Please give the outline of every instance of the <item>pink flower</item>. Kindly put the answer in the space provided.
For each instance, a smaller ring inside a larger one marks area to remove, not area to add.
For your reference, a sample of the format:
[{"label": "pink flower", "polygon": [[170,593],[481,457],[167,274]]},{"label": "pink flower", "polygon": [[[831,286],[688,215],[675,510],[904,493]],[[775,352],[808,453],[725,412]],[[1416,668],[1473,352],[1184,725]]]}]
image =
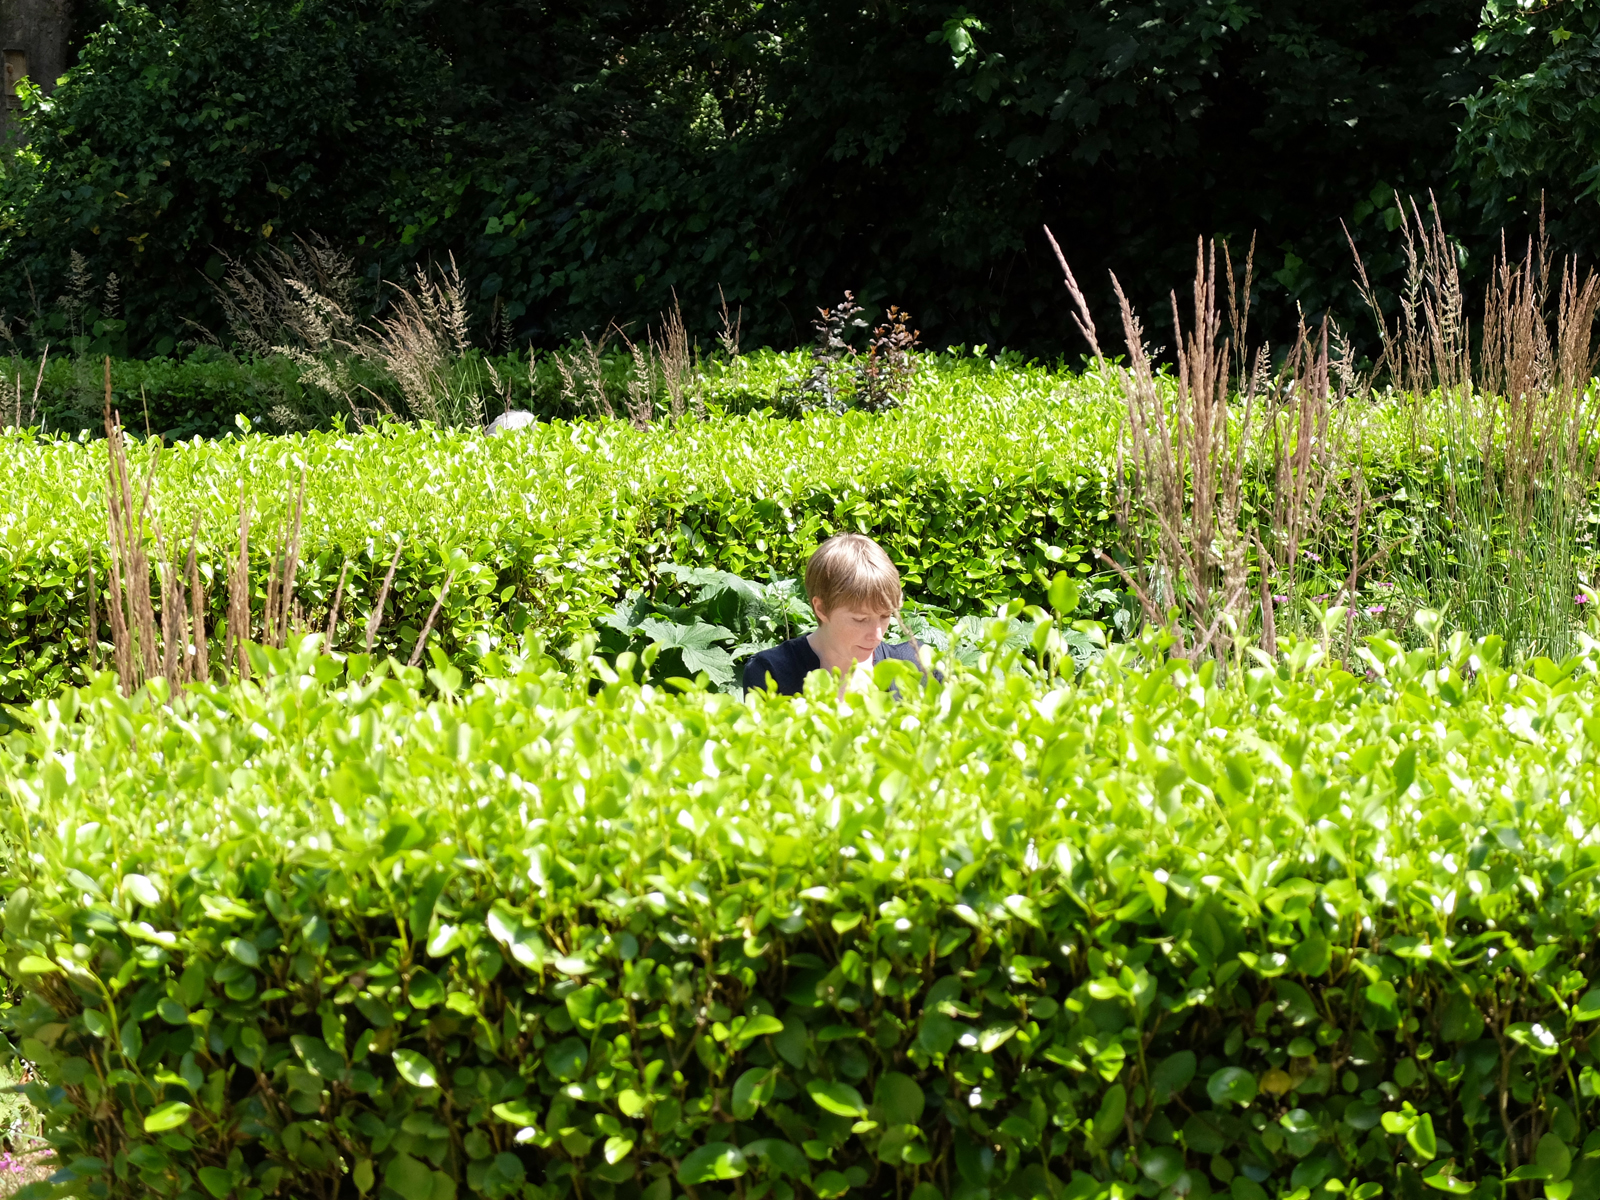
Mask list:
[{"label": "pink flower", "polygon": [[1366,607],[1365,611],[1370,616],[1377,616],[1383,614],[1386,610],[1385,605],[1372,605]]},{"label": "pink flower", "polygon": [[1319,595],[1312,597],[1313,601],[1319,603],[1326,601],[1329,595],[1330,594],[1324,593]]},{"label": "pink flower", "polygon": [[1275,604],[1283,604],[1287,602],[1289,598],[1287,595],[1274,595],[1272,598]]},{"label": "pink flower", "polygon": [[1311,561],[1319,563],[1322,561],[1321,556],[1309,551],[1305,551],[1305,557]]}]

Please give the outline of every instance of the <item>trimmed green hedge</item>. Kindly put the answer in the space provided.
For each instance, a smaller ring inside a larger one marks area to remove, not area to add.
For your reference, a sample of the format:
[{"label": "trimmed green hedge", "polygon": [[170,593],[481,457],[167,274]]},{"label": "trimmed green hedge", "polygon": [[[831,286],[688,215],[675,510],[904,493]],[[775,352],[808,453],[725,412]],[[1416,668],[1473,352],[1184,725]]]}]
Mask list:
[{"label": "trimmed green hedge", "polygon": [[[914,597],[962,612],[985,611],[1014,594],[1039,599],[1051,574],[1112,534],[1103,481],[1116,408],[1100,389],[1042,369],[999,369],[965,358],[933,380],[905,412],[782,420],[754,414],[639,432],[617,422],[551,423],[497,438],[424,429],[241,438],[168,447],[160,454],[156,510],[169,535],[183,536],[200,516],[202,575],[212,580],[213,621],[224,615],[224,560],[236,551],[240,489],[257,512],[252,542],[257,592],[264,594],[274,531],[307,469],[304,567],[297,592],[312,628],[321,628],[347,558],[353,564],[335,640],[346,651],[363,647],[367,617],[400,536],[405,541],[380,645],[406,658],[450,570],[457,571],[437,626],[437,644],[466,669],[485,651],[530,627],[554,639],[584,630],[629,587],[652,584],[662,562],[716,566],[747,577],[796,576],[819,538],[843,529],[877,536],[903,569]],[[0,702],[30,699],[85,679],[90,553],[105,581],[104,445],[15,438],[0,446]],[[142,478],[151,450],[135,448],[134,474]],[[776,386],[753,365],[747,386]]]},{"label": "trimmed green hedge", "polygon": [[[355,424],[343,401],[301,382],[302,368],[286,357],[242,358],[205,345],[182,358],[118,359],[112,363],[113,403],[130,431],[149,432],[171,441],[232,436],[240,416],[259,429],[274,432]],[[32,424],[74,435],[87,428],[92,437],[102,434],[104,387],[101,356],[77,356],[59,347],[45,360],[42,378],[39,359],[14,357],[0,361],[6,379],[0,403],[0,427],[14,423],[16,379],[21,378],[24,415],[35,414]],[[491,388],[490,364],[498,374],[506,393],[484,397],[491,418],[507,404],[549,419],[581,416],[562,395],[560,375],[550,354],[539,357],[530,376],[528,355],[484,356],[474,351],[453,364],[457,373],[486,391]],[[718,368],[708,390],[716,403],[749,404],[752,396],[777,386],[767,378],[786,369],[787,356],[766,353],[751,356],[749,369],[741,373]],[[405,401],[392,379],[376,367],[352,356],[347,362],[363,411],[376,407],[375,394],[396,413],[405,416]],[[625,394],[631,360],[609,351],[602,363],[609,390],[618,398]]]},{"label": "trimmed green hedge", "polygon": [[[204,349],[184,359],[116,360],[113,367],[113,401],[130,430],[149,430],[170,440],[220,436],[234,430],[236,414],[258,423],[267,422],[274,407],[306,403],[298,379],[299,369],[286,358],[247,363]],[[7,378],[6,397],[0,404],[0,427],[15,421],[16,385],[20,378],[24,416],[35,409],[42,428],[74,434],[85,428],[100,436],[104,395],[102,359],[76,358],[58,345],[45,361],[42,378],[38,359],[11,358],[0,362]]]},{"label": "trimmed green hedge", "polygon": [[1436,654],[1374,640],[1357,679],[1301,643],[1227,689],[1144,646],[1118,648],[1074,685],[995,659],[926,688],[894,663],[848,702],[676,695],[564,670],[537,654],[466,690],[446,664],[425,699],[419,670],[354,686],[313,646],[261,658],[272,679],[180,698],[118,697],[107,681],[36,704],[0,752],[5,837],[3,971],[16,990],[5,1028],[43,1078],[28,1087],[59,1148],[61,1194],[116,1196],[526,1197],[532,1200],[762,1199],[1181,1200],[1455,1195],[1600,1197],[1592,947],[1600,898],[1596,654],[1513,672],[1458,636]]},{"label": "trimmed green hedge", "polygon": [[[285,356],[245,359],[207,344],[182,357],[112,360],[113,403],[129,430],[162,436],[168,441],[234,436],[241,415],[254,426],[273,432],[354,424],[343,402],[301,382],[302,368]],[[101,436],[104,393],[103,358],[99,355],[78,355],[58,344],[42,365],[38,357],[0,357],[0,429],[16,422],[16,381],[22,381],[22,415],[48,431]],[[483,392],[487,417],[506,407],[531,411],[543,419],[575,419],[593,415],[588,399],[577,401],[564,394],[562,375],[552,352],[488,355],[473,350],[453,362],[456,378]],[[783,353],[763,349],[730,360],[719,355],[697,361],[699,397],[711,411],[748,412],[783,403],[782,394],[796,390],[814,364],[807,350]],[[975,372],[1065,379],[1065,372],[1040,368],[1012,352],[988,358],[955,347],[942,354],[918,355],[923,394],[959,393]],[[377,394],[401,417],[407,412],[402,394],[390,376],[356,356],[347,360],[364,411],[375,407]],[[634,368],[632,356],[614,346],[603,354],[600,368],[613,406],[621,414]]]}]

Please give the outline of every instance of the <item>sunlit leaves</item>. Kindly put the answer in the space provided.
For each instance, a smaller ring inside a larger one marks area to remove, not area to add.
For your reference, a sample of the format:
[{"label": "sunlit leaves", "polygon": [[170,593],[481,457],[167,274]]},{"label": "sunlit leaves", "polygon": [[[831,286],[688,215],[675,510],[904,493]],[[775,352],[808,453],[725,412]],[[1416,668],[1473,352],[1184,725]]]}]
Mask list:
[{"label": "sunlit leaves", "polygon": [[146,1115],[143,1121],[144,1131],[152,1133],[163,1132],[177,1128],[187,1122],[193,1110],[191,1105],[180,1101],[175,1101],[159,1106]]},{"label": "sunlit leaves", "polygon": [[735,1178],[743,1175],[748,1167],[746,1157],[740,1149],[725,1142],[719,1142],[698,1148],[685,1157],[677,1172],[677,1178],[680,1183],[688,1185]]},{"label": "sunlit leaves", "polygon": [[[6,1034],[49,1077],[128,1089],[139,1118],[108,1134],[86,1091],[57,1110],[78,1137],[120,1136],[119,1153],[182,1156],[142,1122],[180,1103],[193,1130],[234,1127],[268,1084],[300,1132],[261,1152],[288,1191],[310,1194],[343,1174],[316,1122],[347,1117],[351,1181],[406,1194],[514,1187],[564,1162],[600,1181],[746,1181],[845,1197],[875,1177],[908,1185],[944,1154],[965,1186],[1022,1194],[1046,1151],[1115,1175],[1120,1187],[1257,1196],[1340,1183],[1353,1195],[1403,1169],[1452,1195],[1507,1174],[1483,1149],[1501,1115],[1554,1138],[1521,1156],[1519,1180],[1589,1187],[1583,1113],[1600,1087],[1582,1040],[1597,1009],[1586,959],[1597,912],[1593,755],[1576,715],[1593,702],[1588,674],[1480,672],[1470,689],[1445,701],[1429,663],[1384,650],[1382,683],[1330,671],[1252,676],[1235,689],[1119,650],[1069,686],[1005,668],[827,698],[754,701],[601,682],[536,654],[517,672],[439,698],[388,674],[359,687],[315,683],[316,648],[290,647],[278,678],[156,706],[95,688],[37,708],[0,750],[8,844],[30,846],[4,873],[4,966],[17,993]],[[1398,739],[1415,748],[1416,772],[1404,796],[1387,773]],[[1538,741],[1507,727],[1507,705],[1549,715]],[[131,875],[149,880],[158,904],[138,900]]]},{"label": "sunlit leaves", "polygon": [[821,1110],[837,1115],[849,1117],[862,1117],[867,1115],[867,1109],[859,1092],[849,1085],[841,1082],[813,1079],[806,1084],[806,1091]]},{"label": "sunlit leaves", "polygon": [[430,1088],[438,1086],[438,1073],[429,1059],[417,1051],[403,1049],[394,1051],[393,1057],[398,1074],[408,1083],[420,1088]]}]

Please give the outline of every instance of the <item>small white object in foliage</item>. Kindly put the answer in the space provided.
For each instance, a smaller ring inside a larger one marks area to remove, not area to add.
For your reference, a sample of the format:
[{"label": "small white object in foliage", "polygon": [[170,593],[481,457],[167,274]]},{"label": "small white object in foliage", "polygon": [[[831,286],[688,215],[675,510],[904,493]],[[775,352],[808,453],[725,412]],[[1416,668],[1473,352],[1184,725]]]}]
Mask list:
[{"label": "small white object in foliage", "polygon": [[521,410],[513,410],[502,414],[489,424],[486,430],[487,436],[496,436],[506,431],[518,429],[534,424],[537,419],[534,414]]}]

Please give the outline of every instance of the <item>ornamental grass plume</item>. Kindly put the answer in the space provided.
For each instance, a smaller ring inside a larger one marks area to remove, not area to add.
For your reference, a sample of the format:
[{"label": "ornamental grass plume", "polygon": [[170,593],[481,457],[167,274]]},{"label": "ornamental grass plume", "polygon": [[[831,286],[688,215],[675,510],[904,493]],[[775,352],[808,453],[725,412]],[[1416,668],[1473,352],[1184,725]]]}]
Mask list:
[{"label": "ornamental grass plume", "polygon": [[[176,690],[210,675],[209,653],[204,621],[206,598],[199,574],[197,556],[199,517],[195,515],[186,562],[181,568],[169,555],[152,493],[161,447],[155,449],[142,487],[134,487],[119,418],[111,409],[111,367],[109,355],[105,359],[104,420],[108,445],[107,509],[108,525],[107,559],[111,576],[107,610],[112,631],[113,663],[124,691],[129,694],[158,675]],[[98,631],[95,612],[92,562],[89,574],[91,625],[90,648],[92,662],[98,655]],[[159,626],[151,594],[149,544],[153,541],[156,554],[155,568],[160,599]]]},{"label": "ornamental grass plume", "polygon": [[[1283,368],[1274,375],[1265,347],[1249,350],[1248,320],[1253,281],[1254,242],[1244,264],[1242,303],[1230,252],[1219,247],[1202,239],[1197,246],[1191,325],[1186,333],[1174,294],[1171,314],[1178,337],[1176,370],[1169,376],[1156,369],[1138,317],[1113,273],[1128,353],[1127,367],[1107,365],[1085,299],[1059,246],[1047,228],[1074,307],[1073,319],[1102,369],[1119,378],[1127,408],[1114,476],[1118,497],[1118,522],[1134,569],[1101,552],[1100,557],[1138,599],[1147,622],[1166,626],[1170,610],[1178,610],[1177,653],[1186,659],[1226,662],[1257,637],[1267,654],[1277,653],[1273,606],[1284,602],[1269,584],[1293,584],[1302,563],[1301,544],[1321,529],[1330,486],[1343,472],[1363,496],[1359,465],[1347,471],[1343,410],[1354,382],[1343,337],[1326,318],[1314,334],[1303,323]],[[1272,497],[1269,520],[1248,531],[1244,527],[1246,476],[1258,460],[1270,464],[1270,477],[1256,482]],[[1371,560],[1356,556],[1347,585],[1352,591]],[[1259,600],[1248,585],[1252,568],[1259,578]],[[1221,305],[1227,300],[1228,332],[1223,332]]]},{"label": "ornamental grass plume", "polygon": [[1504,235],[1485,293],[1480,338],[1473,338],[1455,247],[1444,230],[1436,203],[1426,211],[1395,196],[1403,223],[1407,277],[1393,322],[1385,314],[1357,253],[1357,284],[1374,315],[1382,347],[1379,368],[1411,412],[1412,444],[1442,457],[1440,504],[1423,515],[1424,527],[1417,539],[1431,607],[1448,612],[1475,634],[1498,633],[1518,655],[1566,656],[1574,642],[1567,597],[1577,590],[1578,539],[1586,525],[1588,490],[1600,476],[1600,391],[1591,384],[1600,358],[1592,335],[1600,301],[1600,278],[1566,258],[1555,270],[1542,222],[1519,260],[1511,260]]},{"label": "ornamental grass plume", "polygon": [[444,426],[484,424],[484,395],[475,374],[458,369],[472,347],[466,305],[466,287],[451,256],[448,268],[437,275],[417,267],[411,287],[396,285],[390,316],[375,318],[368,328],[372,337],[358,343],[360,353],[394,379],[413,418]]}]

